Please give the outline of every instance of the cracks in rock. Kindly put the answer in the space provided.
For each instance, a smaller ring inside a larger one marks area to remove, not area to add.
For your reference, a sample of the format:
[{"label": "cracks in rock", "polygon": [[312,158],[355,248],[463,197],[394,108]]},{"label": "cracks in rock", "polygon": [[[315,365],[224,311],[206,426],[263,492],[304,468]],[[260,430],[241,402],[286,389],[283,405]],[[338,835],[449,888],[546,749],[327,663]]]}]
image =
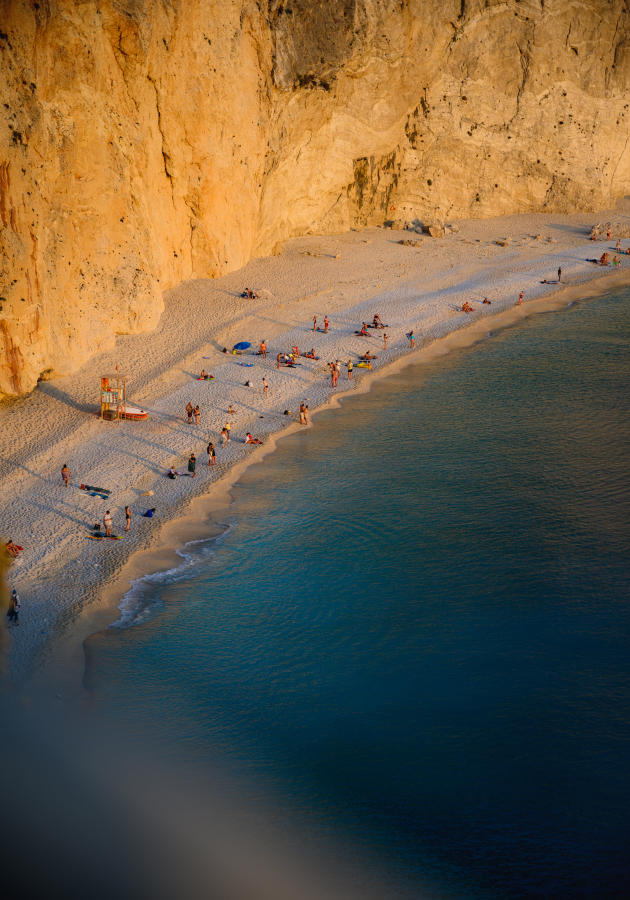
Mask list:
[{"label": "cracks in rock", "polygon": [[155,101],[158,120],[158,128],[160,132],[162,143],[161,149],[163,160],[165,174],[170,183],[172,200],[173,206],[175,206],[174,180],[168,169],[168,162],[171,158],[165,149],[166,142],[162,122],[162,118],[158,88],[153,78],[147,72],[147,78],[153,87],[155,94]]}]

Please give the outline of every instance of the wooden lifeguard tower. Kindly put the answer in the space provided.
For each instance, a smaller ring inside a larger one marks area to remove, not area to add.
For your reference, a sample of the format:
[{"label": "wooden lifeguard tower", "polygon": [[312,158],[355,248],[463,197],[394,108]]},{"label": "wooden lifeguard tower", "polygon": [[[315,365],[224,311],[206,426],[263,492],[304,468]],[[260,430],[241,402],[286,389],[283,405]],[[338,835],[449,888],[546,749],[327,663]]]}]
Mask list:
[{"label": "wooden lifeguard tower", "polygon": [[101,405],[100,419],[109,420],[119,420],[123,419],[140,420],[148,418],[148,413],[144,410],[127,404],[127,377],[119,373],[101,376],[101,393],[100,397]]}]

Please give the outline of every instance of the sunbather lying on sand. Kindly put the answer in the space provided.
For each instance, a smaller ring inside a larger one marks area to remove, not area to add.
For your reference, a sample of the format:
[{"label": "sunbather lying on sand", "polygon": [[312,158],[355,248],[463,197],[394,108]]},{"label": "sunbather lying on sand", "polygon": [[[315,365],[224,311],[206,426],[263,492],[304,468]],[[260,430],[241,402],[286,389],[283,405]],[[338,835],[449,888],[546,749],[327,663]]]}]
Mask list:
[{"label": "sunbather lying on sand", "polygon": [[247,444],[262,444],[261,440],[252,436],[251,433],[247,433],[247,434],[245,442]]},{"label": "sunbather lying on sand", "polygon": [[311,359],[318,360],[321,358],[316,355],[315,356],[314,348],[313,348],[308,352],[304,352],[302,355],[303,357]]},{"label": "sunbather lying on sand", "polygon": [[378,355],[371,355],[369,351],[359,357],[359,359],[366,360],[374,360],[378,359]]}]

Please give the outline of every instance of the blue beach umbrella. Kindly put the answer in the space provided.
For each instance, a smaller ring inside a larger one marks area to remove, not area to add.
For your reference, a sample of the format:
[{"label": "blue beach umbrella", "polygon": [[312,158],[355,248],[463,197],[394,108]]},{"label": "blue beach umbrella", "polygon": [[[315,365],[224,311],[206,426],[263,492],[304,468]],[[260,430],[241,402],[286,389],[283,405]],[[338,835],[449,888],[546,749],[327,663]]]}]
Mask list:
[{"label": "blue beach umbrella", "polygon": [[240,342],[236,344],[235,344],[233,348],[235,350],[245,350],[251,347],[251,343],[247,342]]}]

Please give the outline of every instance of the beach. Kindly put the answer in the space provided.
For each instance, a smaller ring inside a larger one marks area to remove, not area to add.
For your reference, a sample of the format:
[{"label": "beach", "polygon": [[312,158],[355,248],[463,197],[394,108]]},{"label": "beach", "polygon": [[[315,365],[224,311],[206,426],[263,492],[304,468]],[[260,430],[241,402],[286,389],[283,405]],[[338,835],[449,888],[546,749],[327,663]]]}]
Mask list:
[{"label": "beach", "polygon": [[[584,261],[614,247],[614,242],[590,242],[588,233],[595,222],[626,219],[623,203],[616,211],[570,216],[532,215],[457,222],[458,231],[437,239],[377,227],[334,236],[306,236],[286,243],[281,256],[262,258],[221,279],[185,282],[166,294],[163,318],[154,333],[118,337],[115,350],[95,355],[76,375],[41,383],[30,396],[0,406],[2,461],[0,534],[25,548],[9,570],[9,588],[17,588],[22,600],[20,627],[10,632],[10,662],[14,682],[70,698],[82,696],[83,640],[118,618],[117,604],[134,579],[181,564],[175,549],[190,541],[210,538],[223,530],[221,514],[230,504],[230,488],[250,464],[272,451],[278,438],[298,428],[299,403],[306,400],[311,414],[350,392],[368,391],[374,380],[414,361],[430,361],[533,314],[630,283],[630,259],[623,256],[620,270],[604,269]],[[100,375],[116,371],[126,374],[134,404],[149,411],[148,421],[107,422],[98,419]],[[95,541],[88,538],[92,526],[110,509],[120,541]],[[313,348],[319,360],[303,358],[295,369],[276,368],[276,355],[295,346],[303,353]],[[378,313],[389,337],[386,351],[380,330],[366,338],[355,333]],[[184,472],[191,451],[197,456],[196,477],[165,478],[169,466]],[[79,489],[80,483],[107,487],[111,500],[92,497]],[[338,359],[343,367],[337,388],[332,390],[327,364]],[[358,357],[368,350],[378,357],[370,371],[356,368]],[[186,403],[200,406],[200,425],[187,424]],[[241,340],[253,345],[242,357],[222,353]],[[205,449],[209,440],[217,447],[217,466],[208,467]],[[225,449],[219,444],[220,431],[229,420],[232,438]],[[330,321],[328,334],[313,330],[313,316]],[[124,533],[124,506],[132,508],[131,531]],[[267,360],[251,354],[264,339],[268,349]],[[263,441],[262,447],[243,444],[247,431]],[[72,483],[65,488],[59,472],[67,463]],[[543,284],[562,266],[562,284]],[[345,380],[348,358],[355,364],[353,381]],[[259,295],[255,301],[241,295],[247,286]],[[197,381],[202,368],[215,377],[210,381]],[[460,312],[465,301],[473,305],[473,315]],[[413,351],[406,336],[412,329],[416,337]],[[143,512],[155,507],[155,519],[143,518]],[[263,395],[262,378],[269,382],[269,395]],[[411,238],[418,247],[397,243]]]}]

